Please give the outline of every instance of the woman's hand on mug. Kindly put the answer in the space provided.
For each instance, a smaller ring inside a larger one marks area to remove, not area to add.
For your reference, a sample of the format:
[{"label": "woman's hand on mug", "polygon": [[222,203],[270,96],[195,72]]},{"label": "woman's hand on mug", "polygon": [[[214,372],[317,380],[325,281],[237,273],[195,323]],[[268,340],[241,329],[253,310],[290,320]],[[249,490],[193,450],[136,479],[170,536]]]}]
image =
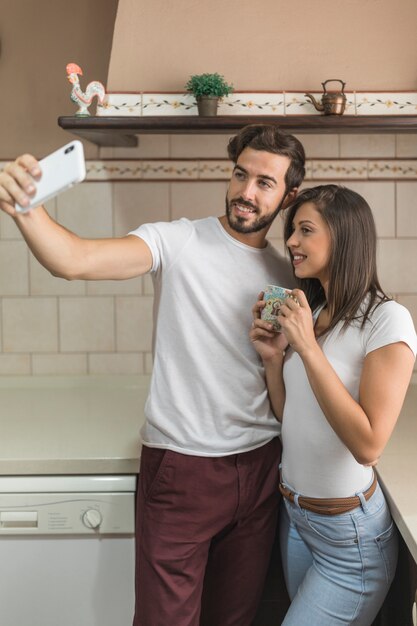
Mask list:
[{"label": "woman's hand on mug", "polygon": [[312,313],[304,292],[299,289],[294,289],[289,297],[286,298],[280,309],[278,316],[282,331],[291,347],[296,351],[300,353],[316,344]]},{"label": "woman's hand on mug", "polygon": [[249,336],[256,350],[261,357],[263,361],[268,361],[278,357],[282,359],[283,352],[288,345],[288,341],[283,333],[278,333],[273,330],[273,325],[269,322],[261,319],[261,312],[265,305],[263,298],[263,291],[258,296],[258,300],[252,309],[253,319],[252,326],[249,333]]}]

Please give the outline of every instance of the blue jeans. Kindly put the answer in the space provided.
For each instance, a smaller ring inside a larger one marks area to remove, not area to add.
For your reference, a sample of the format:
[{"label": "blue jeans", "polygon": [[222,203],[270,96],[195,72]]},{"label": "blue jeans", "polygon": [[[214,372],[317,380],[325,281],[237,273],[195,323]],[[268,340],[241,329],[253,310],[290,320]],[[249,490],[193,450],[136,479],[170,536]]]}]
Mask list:
[{"label": "blue jeans", "polygon": [[382,605],[395,573],[398,551],[398,541],[397,532],[379,484],[375,492],[367,502],[360,493],[362,505],[347,513],[331,516],[321,515],[305,510],[283,498],[280,516],[280,538],[283,567],[288,590],[292,603],[281,626],[338,626],[347,625],[370,626]]}]

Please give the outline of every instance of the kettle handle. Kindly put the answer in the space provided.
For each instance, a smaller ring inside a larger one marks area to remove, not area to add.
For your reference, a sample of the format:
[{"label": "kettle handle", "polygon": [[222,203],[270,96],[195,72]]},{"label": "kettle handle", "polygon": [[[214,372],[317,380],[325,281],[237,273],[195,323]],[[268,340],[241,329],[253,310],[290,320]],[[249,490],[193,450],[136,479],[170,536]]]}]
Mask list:
[{"label": "kettle handle", "polygon": [[339,79],[329,79],[322,83],[322,88],[323,86],[324,93],[326,93],[326,84],[329,82],[335,82],[333,81],[340,82],[342,85],[342,93],[344,93],[344,88],[346,84],[345,82]]}]

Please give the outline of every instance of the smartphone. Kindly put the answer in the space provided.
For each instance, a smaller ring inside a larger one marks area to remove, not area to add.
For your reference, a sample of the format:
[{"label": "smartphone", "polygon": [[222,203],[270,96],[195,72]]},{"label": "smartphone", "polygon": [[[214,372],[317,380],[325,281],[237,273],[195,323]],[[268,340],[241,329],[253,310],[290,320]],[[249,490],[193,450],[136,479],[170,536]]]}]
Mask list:
[{"label": "smartphone", "polygon": [[43,204],[48,200],[83,180],[86,175],[84,152],[82,143],[78,140],[74,140],[39,161],[39,163],[42,173],[40,180],[35,182],[36,188],[36,193],[31,198],[30,204],[24,207],[17,204],[15,205],[16,211],[23,213]]}]

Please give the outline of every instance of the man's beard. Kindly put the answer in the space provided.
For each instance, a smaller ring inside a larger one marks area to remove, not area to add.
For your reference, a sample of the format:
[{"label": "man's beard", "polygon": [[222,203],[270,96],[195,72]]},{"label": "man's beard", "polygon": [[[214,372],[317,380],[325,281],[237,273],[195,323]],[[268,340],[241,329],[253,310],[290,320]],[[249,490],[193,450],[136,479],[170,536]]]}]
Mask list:
[{"label": "man's beard", "polygon": [[[286,196],[282,199],[280,203],[273,213],[265,216],[259,217],[249,224],[247,224],[245,218],[238,216],[232,216],[232,212],[230,204],[226,195],[226,216],[230,228],[240,233],[253,233],[258,232],[270,226],[282,208]],[[257,206],[240,198],[234,198],[232,202],[252,209],[258,213],[259,211]]]}]

